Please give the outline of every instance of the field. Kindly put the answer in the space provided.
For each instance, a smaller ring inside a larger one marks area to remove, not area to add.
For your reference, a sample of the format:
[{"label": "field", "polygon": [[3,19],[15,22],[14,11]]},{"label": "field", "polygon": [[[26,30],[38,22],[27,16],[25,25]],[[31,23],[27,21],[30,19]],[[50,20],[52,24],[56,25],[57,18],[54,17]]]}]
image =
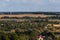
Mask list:
[{"label": "field", "polygon": [[0,17],[4,16],[15,17],[21,17],[26,16],[33,17],[37,17],[41,16],[42,17],[46,17],[46,15],[40,14],[18,14],[20,15],[16,14],[18,15],[0,15]]},{"label": "field", "polygon": [[[38,40],[39,39],[38,36],[41,35],[46,37],[42,39],[47,40],[60,40],[60,25],[59,27],[60,23],[60,17],[57,17],[57,15],[53,15],[39,14],[21,14],[17,15],[19,14],[15,15],[11,15],[13,14],[7,15],[4,14],[0,15],[0,40]],[[54,22],[54,20],[55,20],[55,21]],[[56,25],[57,25],[57,26],[56,27]]]}]

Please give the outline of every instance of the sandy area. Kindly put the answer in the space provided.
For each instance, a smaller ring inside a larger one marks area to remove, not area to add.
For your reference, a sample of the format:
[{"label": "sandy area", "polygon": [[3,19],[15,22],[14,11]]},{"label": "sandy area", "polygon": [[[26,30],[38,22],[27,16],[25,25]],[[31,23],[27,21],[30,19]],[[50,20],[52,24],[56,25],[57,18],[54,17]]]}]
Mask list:
[{"label": "sandy area", "polygon": [[6,16],[13,17],[22,17],[26,16],[33,17],[40,17],[38,16],[43,17],[47,17],[47,15],[39,14],[21,14],[17,15],[0,15],[0,17]]}]

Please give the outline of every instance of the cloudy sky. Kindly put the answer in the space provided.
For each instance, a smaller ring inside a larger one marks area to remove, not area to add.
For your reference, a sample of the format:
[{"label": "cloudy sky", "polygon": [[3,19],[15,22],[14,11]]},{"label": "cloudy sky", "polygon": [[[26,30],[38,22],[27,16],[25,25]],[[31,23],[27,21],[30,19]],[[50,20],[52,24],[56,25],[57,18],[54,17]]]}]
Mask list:
[{"label": "cloudy sky", "polygon": [[6,12],[14,12],[18,11],[21,12],[19,11],[25,12],[23,11],[28,12],[30,11],[31,12],[35,11],[34,12],[38,11],[36,12],[40,11],[51,12],[51,11],[54,12],[60,12],[60,0],[0,0],[0,12],[3,12],[1,11]]}]

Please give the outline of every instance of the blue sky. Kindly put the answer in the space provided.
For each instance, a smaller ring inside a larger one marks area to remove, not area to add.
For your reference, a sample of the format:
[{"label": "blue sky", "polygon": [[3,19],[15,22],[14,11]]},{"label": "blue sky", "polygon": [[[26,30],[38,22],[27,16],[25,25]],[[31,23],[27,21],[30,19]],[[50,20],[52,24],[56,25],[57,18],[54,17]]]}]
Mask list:
[{"label": "blue sky", "polygon": [[0,12],[17,12],[15,11],[24,12],[30,12],[28,11],[33,12],[43,11],[46,12],[60,12],[60,0],[0,0]]}]

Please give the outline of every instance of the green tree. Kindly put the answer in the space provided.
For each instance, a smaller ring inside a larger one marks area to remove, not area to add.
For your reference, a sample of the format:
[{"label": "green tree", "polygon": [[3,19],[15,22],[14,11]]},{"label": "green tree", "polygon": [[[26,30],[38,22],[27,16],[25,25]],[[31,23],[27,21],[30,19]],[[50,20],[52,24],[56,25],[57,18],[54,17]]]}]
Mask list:
[{"label": "green tree", "polygon": [[18,35],[15,33],[11,33],[11,35],[10,40],[18,40]]}]

